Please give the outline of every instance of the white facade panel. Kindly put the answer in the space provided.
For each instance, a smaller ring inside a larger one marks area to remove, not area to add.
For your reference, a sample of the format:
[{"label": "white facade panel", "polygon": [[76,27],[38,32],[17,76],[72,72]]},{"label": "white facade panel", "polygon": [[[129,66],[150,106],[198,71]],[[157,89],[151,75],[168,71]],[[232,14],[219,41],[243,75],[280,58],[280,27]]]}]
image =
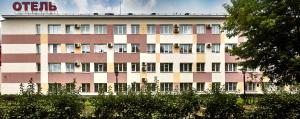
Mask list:
[{"label": "white facade panel", "polygon": [[2,63],[2,72],[37,72],[37,67],[36,63]]},{"label": "white facade panel", "polygon": [[1,45],[2,49],[2,54],[20,54],[33,53],[37,53],[37,49],[36,44],[3,44]]},{"label": "white facade panel", "polygon": [[149,44],[152,43],[150,44],[155,44],[156,42],[156,35],[147,35],[147,43]]},{"label": "white facade panel", "polygon": [[94,83],[107,83],[107,73],[106,72],[104,73],[94,73]]},{"label": "white facade panel", "polygon": [[180,82],[193,82],[193,73],[180,73]]},{"label": "white facade panel", "polygon": [[[127,43],[127,35],[114,35],[114,43],[116,44],[123,43]],[[127,49],[128,49],[128,48],[127,47]]]},{"label": "white facade panel", "polygon": [[173,73],[160,73],[160,75],[158,77],[159,82],[173,82],[173,78],[174,80],[173,76],[174,78]]}]

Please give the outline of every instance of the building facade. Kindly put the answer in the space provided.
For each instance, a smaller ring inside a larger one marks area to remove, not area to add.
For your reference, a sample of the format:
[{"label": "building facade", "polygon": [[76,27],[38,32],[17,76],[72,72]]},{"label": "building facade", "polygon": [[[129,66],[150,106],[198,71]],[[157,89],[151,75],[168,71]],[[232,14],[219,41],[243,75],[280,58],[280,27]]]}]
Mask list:
[{"label": "building facade", "polygon": [[[217,86],[221,86],[229,92],[235,92],[242,93],[244,90],[243,74],[239,69],[237,57],[229,54],[228,50],[233,47],[244,41],[244,39],[239,37],[228,38],[220,28],[223,24],[226,16],[210,15],[101,15],[4,15],[5,20],[2,23],[2,62],[1,93],[6,94],[18,93],[20,84],[27,83],[31,80],[38,85],[43,93],[54,91],[54,87],[61,85],[72,87],[70,83],[76,81],[76,87],[80,88],[81,94],[96,94],[99,90],[115,92],[129,90],[139,91],[143,89],[146,82],[154,91],[157,86],[159,91],[181,91],[193,88],[199,92],[211,89]],[[260,72],[256,69],[248,69],[245,73],[245,77],[247,81],[252,80],[251,82],[247,82],[245,88],[248,93],[258,93],[260,89],[258,82],[260,77]]]}]

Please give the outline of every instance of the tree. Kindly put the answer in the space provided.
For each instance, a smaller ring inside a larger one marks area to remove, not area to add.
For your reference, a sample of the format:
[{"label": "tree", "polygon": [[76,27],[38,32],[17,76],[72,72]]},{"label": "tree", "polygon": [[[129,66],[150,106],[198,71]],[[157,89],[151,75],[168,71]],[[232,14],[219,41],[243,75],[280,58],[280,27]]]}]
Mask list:
[{"label": "tree", "polygon": [[227,36],[230,37],[236,36],[245,37],[247,40],[231,50],[232,55],[236,55],[240,58],[245,59],[240,64],[242,67],[255,68],[259,67],[263,74],[263,75],[268,77],[277,84],[281,85],[288,84],[299,83],[300,81],[300,33],[300,0],[231,0],[231,4],[225,4],[224,6],[229,14],[222,30],[228,31]]}]

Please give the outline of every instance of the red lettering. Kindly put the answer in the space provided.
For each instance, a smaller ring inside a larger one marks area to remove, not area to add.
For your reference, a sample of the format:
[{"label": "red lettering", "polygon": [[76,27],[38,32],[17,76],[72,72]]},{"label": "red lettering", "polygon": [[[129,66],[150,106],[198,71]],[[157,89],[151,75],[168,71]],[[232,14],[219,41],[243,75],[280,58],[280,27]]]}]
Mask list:
[{"label": "red lettering", "polygon": [[38,2],[31,2],[31,11],[37,11],[38,9]]},{"label": "red lettering", "polygon": [[39,11],[43,11],[44,10],[48,11],[48,2],[40,2],[40,6]]},{"label": "red lettering", "polygon": [[52,2],[49,2],[49,11],[56,11],[57,9],[58,8],[54,5],[52,5]]},{"label": "red lettering", "polygon": [[22,3],[24,7],[24,11],[28,11],[28,4],[29,6],[30,2],[22,2]]},{"label": "red lettering", "polygon": [[13,5],[13,9],[16,11],[20,11],[22,8],[22,6],[20,2],[14,2]]}]

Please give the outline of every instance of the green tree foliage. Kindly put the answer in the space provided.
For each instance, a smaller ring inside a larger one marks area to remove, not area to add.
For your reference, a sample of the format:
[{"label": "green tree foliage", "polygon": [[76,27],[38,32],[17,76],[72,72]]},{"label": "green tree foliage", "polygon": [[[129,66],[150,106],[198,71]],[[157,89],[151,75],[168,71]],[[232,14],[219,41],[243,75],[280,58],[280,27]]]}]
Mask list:
[{"label": "green tree foliage", "polygon": [[231,37],[236,36],[241,36],[247,38],[247,41],[232,50],[231,53],[238,56],[246,60],[240,63],[244,67],[255,68],[259,67],[262,72],[263,70],[264,76],[268,77],[273,81],[276,79],[277,84],[291,84],[296,82],[300,82],[300,38],[300,0],[231,0],[231,4],[225,4],[224,6],[229,14],[224,26],[224,30],[228,31],[227,36]]}]

